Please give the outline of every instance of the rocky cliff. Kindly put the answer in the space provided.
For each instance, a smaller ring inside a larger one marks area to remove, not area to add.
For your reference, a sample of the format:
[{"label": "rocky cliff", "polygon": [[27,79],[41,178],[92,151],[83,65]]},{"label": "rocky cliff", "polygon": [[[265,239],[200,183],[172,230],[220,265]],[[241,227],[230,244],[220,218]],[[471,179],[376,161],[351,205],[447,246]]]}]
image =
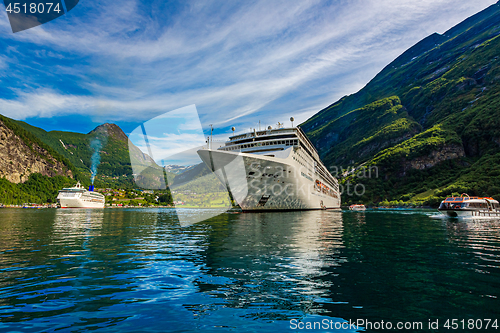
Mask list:
[{"label": "rocky cliff", "polygon": [[30,140],[29,134],[24,132],[21,128],[17,127],[4,118],[0,118],[0,176],[13,183],[22,183],[26,181],[32,173],[37,173],[48,176],[63,175],[73,178],[73,173],[68,166],[54,156],[44,144],[35,140]]}]

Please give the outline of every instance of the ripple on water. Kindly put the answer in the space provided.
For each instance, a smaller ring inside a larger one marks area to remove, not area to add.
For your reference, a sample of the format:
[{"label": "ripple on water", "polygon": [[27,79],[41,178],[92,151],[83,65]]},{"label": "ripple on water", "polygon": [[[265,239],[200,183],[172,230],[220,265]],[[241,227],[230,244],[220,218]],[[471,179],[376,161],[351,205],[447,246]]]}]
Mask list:
[{"label": "ripple on water", "polygon": [[[184,331],[281,331],[290,329],[290,320],[319,321],[326,319],[335,323],[358,318],[377,320],[426,320],[431,317],[452,318],[465,312],[471,317],[499,316],[497,301],[500,291],[500,225],[498,221],[462,222],[430,219],[425,211],[342,213],[324,211],[283,213],[223,214],[204,222],[183,227],[175,217],[175,210],[106,209],[102,210],[40,210],[34,213],[2,209],[0,219],[1,236],[0,249],[0,327],[13,331],[81,331],[93,329],[111,331]],[[196,214],[190,210],[183,210],[183,214]]]}]

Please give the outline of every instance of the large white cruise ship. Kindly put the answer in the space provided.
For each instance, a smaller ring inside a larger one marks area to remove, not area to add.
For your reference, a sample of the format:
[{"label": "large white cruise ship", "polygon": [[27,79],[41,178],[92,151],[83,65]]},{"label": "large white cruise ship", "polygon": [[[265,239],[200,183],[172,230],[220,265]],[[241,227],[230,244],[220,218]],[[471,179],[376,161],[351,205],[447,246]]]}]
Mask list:
[{"label": "large white cruise ship", "polygon": [[328,171],[321,161],[316,150],[300,127],[284,128],[282,124],[278,124],[278,128],[274,129],[270,127],[266,130],[260,130],[233,136],[221,147],[217,149],[206,148],[198,150],[198,155],[226,187],[243,211],[288,210],[331,209],[340,209],[341,202],[338,181]]},{"label": "large white cruise ship", "polygon": [[86,190],[79,182],[73,187],[68,188],[64,188],[58,192],[57,201],[61,208],[104,208],[105,202],[105,197],[101,194],[93,191],[93,186],[90,187],[90,191]]}]

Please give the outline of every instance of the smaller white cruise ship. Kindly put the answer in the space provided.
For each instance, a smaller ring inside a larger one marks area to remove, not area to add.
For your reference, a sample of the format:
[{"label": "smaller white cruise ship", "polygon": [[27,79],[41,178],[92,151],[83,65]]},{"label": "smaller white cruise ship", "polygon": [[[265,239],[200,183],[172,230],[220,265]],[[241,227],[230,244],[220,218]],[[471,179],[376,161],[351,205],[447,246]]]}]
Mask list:
[{"label": "smaller white cruise ship", "polygon": [[57,201],[61,208],[104,208],[105,202],[105,197],[101,194],[93,191],[93,185],[90,186],[89,190],[85,189],[79,182],[73,187],[68,188],[64,188],[58,192]]},{"label": "smaller white cruise ship", "polygon": [[463,194],[459,197],[449,197],[442,201],[438,210],[443,214],[449,217],[463,218],[464,217],[500,217],[500,206],[498,201],[489,197],[472,197],[466,194]]}]

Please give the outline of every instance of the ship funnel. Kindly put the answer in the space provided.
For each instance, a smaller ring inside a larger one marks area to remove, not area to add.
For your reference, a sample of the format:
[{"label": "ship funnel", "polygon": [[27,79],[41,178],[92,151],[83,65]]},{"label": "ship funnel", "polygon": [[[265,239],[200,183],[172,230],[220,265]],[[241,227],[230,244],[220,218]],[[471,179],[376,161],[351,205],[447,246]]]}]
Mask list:
[{"label": "ship funnel", "polygon": [[92,192],[94,191],[94,185],[90,185],[89,187],[89,191]]}]

